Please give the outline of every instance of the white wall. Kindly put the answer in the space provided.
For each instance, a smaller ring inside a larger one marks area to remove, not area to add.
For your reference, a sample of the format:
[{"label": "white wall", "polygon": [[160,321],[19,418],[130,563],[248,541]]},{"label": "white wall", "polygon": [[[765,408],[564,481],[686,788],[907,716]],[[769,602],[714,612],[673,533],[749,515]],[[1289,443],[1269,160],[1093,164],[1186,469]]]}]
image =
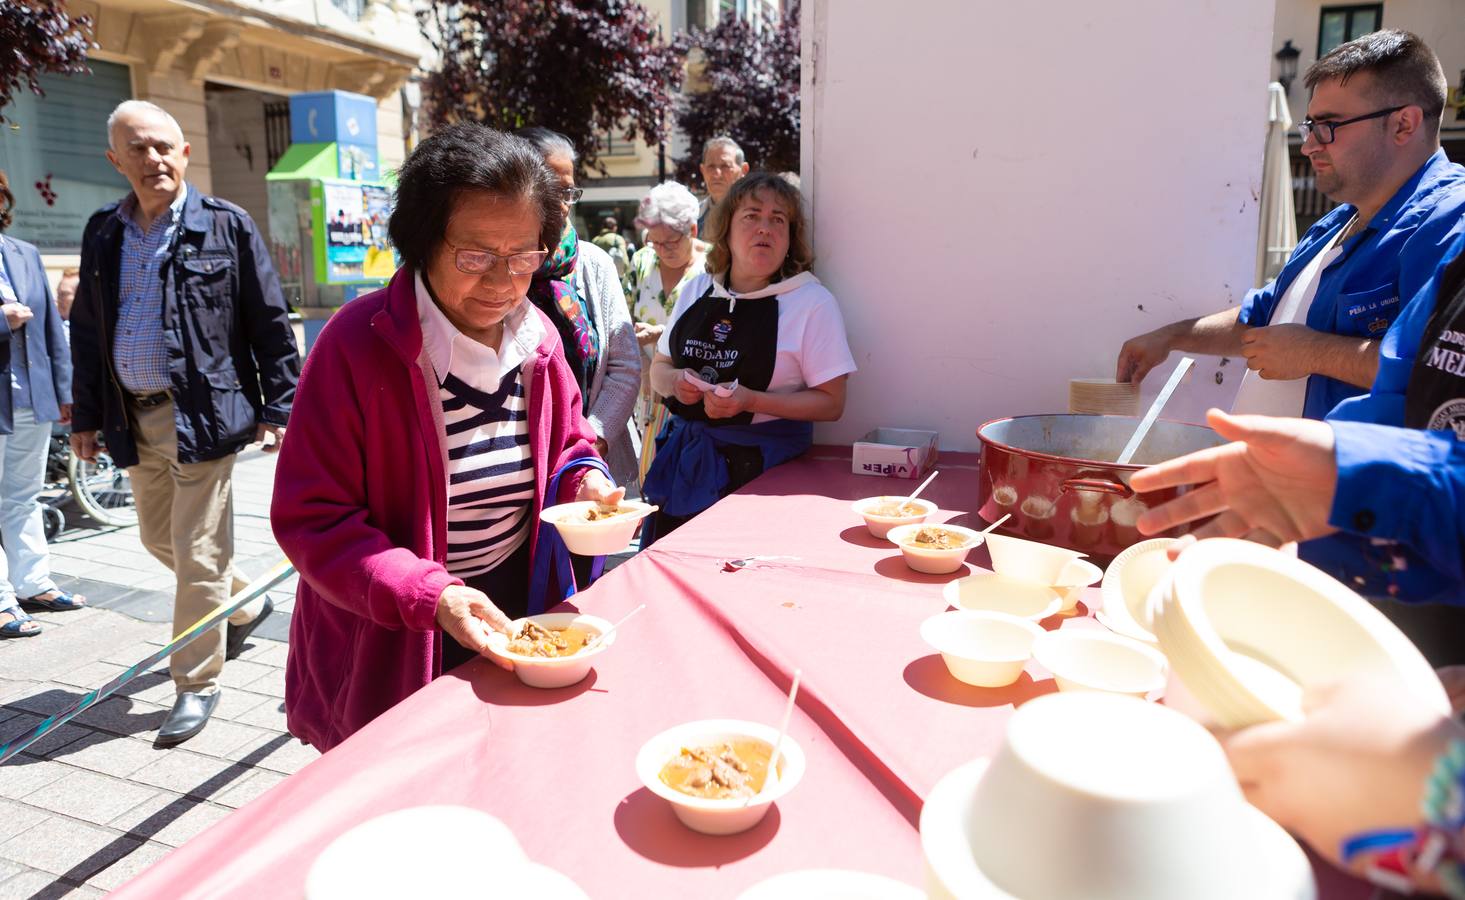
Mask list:
[{"label": "white wall", "polygon": [[[843,421],[820,429],[819,439],[847,443],[876,425],[937,427],[945,449],[976,449],[975,427],[1000,415],[1066,412],[1069,378],[1111,375],[1122,340],[1173,320],[1216,311],[1239,301],[1253,273],[1274,0],[1134,0],[1117,4],[929,0],[916,4],[814,0],[805,3],[803,184],[812,201],[817,272],[841,302],[858,364]],[[1197,419],[1209,402],[1229,403],[1244,363],[1202,359],[1168,418]],[[1169,367],[1147,378],[1147,394],[1154,394]]]}]

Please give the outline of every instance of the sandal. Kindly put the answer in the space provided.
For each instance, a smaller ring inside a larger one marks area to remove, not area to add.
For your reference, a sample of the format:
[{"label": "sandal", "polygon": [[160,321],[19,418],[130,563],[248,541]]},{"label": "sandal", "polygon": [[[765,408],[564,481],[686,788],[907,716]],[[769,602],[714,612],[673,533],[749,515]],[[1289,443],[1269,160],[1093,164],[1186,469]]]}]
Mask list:
[{"label": "sandal", "polygon": [[[52,611],[69,611],[81,609],[87,605],[84,596],[66,593],[57,588],[42,594],[31,597],[19,599],[19,603],[24,607],[36,607]],[[49,597],[45,594],[55,594]]]},{"label": "sandal", "polygon": [[[0,615],[11,615],[11,620],[0,625],[0,639],[31,637],[40,634],[42,630],[39,624],[33,618],[17,607],[0,611]],[[28,630],[27,625],[31,626]]]}]

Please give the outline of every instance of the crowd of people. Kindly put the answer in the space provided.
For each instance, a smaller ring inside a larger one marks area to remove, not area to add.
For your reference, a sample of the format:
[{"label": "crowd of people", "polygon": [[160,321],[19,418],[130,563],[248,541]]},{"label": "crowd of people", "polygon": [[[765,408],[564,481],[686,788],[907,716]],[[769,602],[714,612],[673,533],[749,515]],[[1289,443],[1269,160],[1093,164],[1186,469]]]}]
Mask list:
[{"label": "crowd of people", "polygon": [[[37,498],[51,428],[69,424],[73,453],[92,460],[104,449],[131,476],[143,545],[176,574],[175,624],[183,627],[226,607],[244,580],[233,561],[231,472],[237,452],[253,442],[280,452],[271,521],[280,545],[301,574],[287,666],[286,714],[291,733],[325,751],[452,667],[489,652],[488,635],[569,595],[587,571],[556,566],[541,509],[575,499],[616,504],[630,488],[660,507],[641,536],[644,547],[811,444],[813,423],[839,419],[855,364],[836,297],[816,277],[806,209],[795,176],[753,169],[734,139],[719,136],[702,150],[703,198],[675,181],[654,186],[639,203],[634,253],[612,218],[588,241],[574,227],[578,151],[564,135],[537,125],[509,135],[472,122],[443,127],[420,143],[400,168],[388,231],[402,265],[385,288],[347,303],[322,330],[303,367],[270,255],[247,212],[186,182],[190,146],[174,118],[151,102],[125,101],[109,117],[107,158],[132,188],[86,223],[79,270],[66,272],[54,297],[36,248],[0,234],[0,363],[12,383],[0,402],[0,638],[40,635],[28,608],[81,609],[86,603],[50,578]],[[1165,326],[1124,343],[1115,376],[1138,383],[1175,350],[1245,357],[1248,369],[1233,415],[1212,411],[1210,425],[1232,443],[1137,472],[1134,489],[1193,488],[1140,520],[1147,534],[1194,524],[1194,533],[1300,543],[1300,555],[1369,595],[1465,607],[1465,170],[1439,148],[1446,82],[1437,57],[1417,36],[1385,30],[1336,47],[1306,72],[1310,103],[1300,132],[1320,190],[1341,205],[1306,232],[1277,278],[1230,310]],[[1238,777],[1254,802],[1331,858],[1358,868],[1387,831],[1415,884],[1465,895],[1460,809],[1465,791],[1465,728],[1385,684],[1338,684],[1309,697],[1306,721],[1263,726],[1224,737]],[[170,658],[177,698],[157,737],[170,746],[200,733],[218,703],[220,672],[272,609],[257,600]],[[0,233],[14,202],[0,176]],[[1465,676],[1447,671],[1459,712]]]}]

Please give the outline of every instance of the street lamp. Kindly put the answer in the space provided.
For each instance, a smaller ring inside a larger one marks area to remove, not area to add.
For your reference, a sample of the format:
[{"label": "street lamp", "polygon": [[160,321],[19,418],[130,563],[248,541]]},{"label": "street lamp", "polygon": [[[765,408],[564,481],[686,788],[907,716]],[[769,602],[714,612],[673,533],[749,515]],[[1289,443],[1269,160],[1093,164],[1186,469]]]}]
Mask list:
[{"label": "street lamp", "polygon": [[1275,57],[1278,63],[1278,72],[1277,81],[1284,87],[1284,92],[1290,94],[1290,87],[1296,76],[1300,51],[1292,45],[1291,39],[1285,41],[1283,47],[1276,52]]}]

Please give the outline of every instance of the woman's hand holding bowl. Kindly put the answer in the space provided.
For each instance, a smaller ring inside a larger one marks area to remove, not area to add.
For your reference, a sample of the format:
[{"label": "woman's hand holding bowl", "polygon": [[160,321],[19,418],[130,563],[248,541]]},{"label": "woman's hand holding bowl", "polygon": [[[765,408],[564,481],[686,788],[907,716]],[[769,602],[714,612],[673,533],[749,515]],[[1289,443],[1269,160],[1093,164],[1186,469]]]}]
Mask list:
[{"label": "woman's hand holding bowl", "polygon": [[464,647],[490,659],[502,668],[512,671],[513,663],[491,654],[487,638],[491,631],[510,633],[511,620],[482,592],[465,585],[450,585],[444,589],[438,600],[435,618],[438,625],[454,640]]},{"label": "woman's hand holding bowl", "polygon": [[580,501],[594,501],[604,506],[611,507],[618,507],[625,494],[625,488],[616,486],[600,471],[591,469],[583,478],[577,491],[575,500]]}]

